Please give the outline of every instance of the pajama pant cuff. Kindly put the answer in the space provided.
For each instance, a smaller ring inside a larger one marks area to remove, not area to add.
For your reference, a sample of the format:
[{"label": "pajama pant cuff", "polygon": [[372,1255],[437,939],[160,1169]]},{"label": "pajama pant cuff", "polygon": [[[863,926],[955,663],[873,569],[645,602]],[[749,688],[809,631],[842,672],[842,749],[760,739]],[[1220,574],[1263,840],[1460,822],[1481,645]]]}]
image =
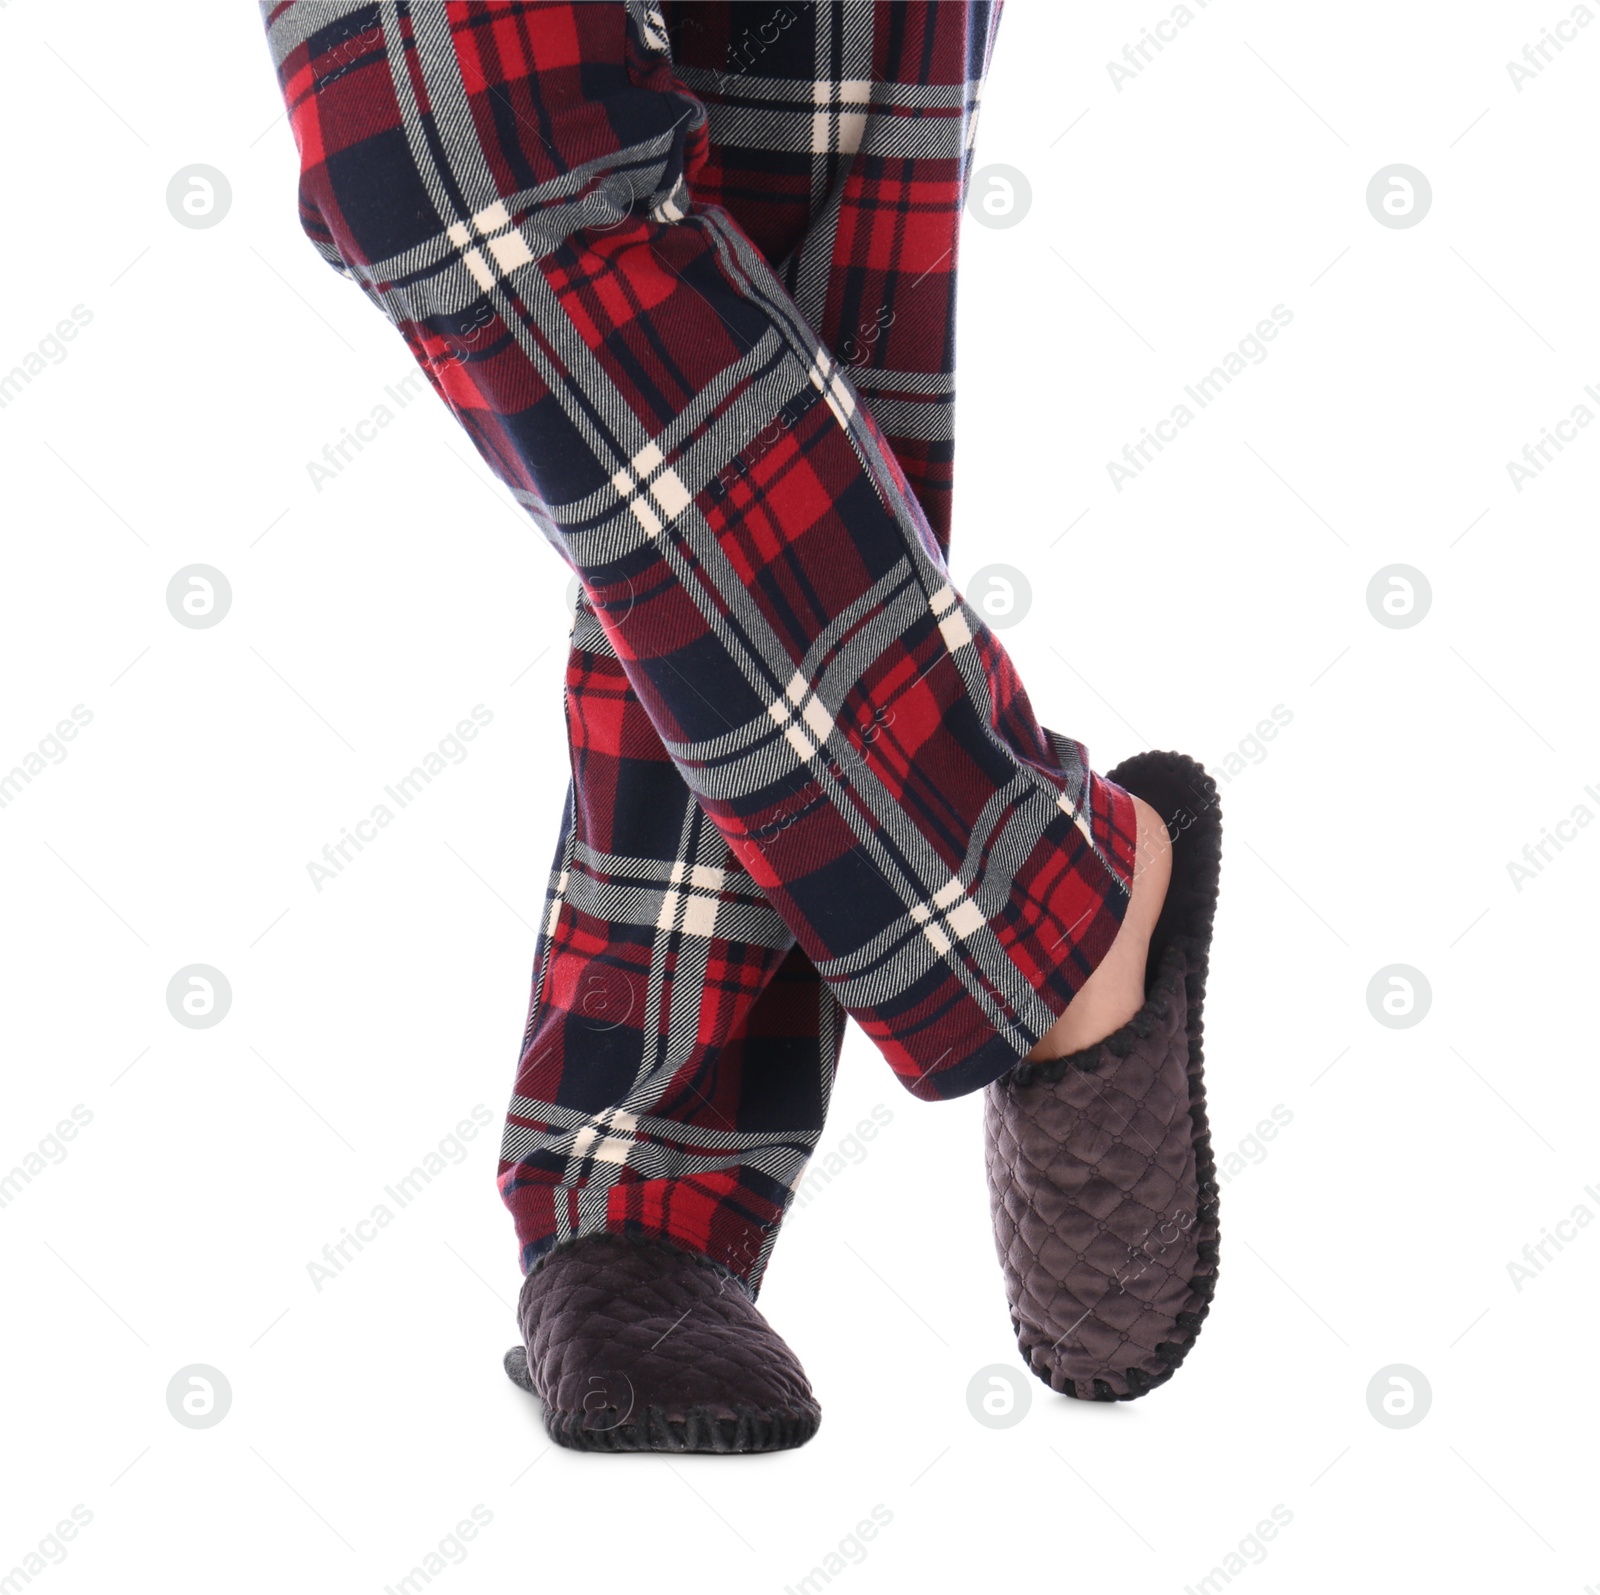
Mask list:
[{"label": "pajama pant cuff", "polygon": [[[1067,770],[1083,771],[1081,796],[1075,804],[1063,795],[1060,816],[1046,828],[1015,875],[1010,902],[989,923],[1010,956],[1017,982],[1009,992],[973,985],[967,1001],[951,1004],[932,1021],[909,1004],[882,1029],[871,1021],[862,1025],[892,1064],[903,1085],[920,1100],[943,1100],[970,1094],[999,1079],[1027,1055],[1082,988],[1109,951],[1121,927],[1133,879],[1137,819],[1130,794],[1090,769],[1083,745],[1048,730],[1046,734]],[[935,914],[923,927],[938,952],[950,926]],[[948,998],[947,981],[939,994]]]}]

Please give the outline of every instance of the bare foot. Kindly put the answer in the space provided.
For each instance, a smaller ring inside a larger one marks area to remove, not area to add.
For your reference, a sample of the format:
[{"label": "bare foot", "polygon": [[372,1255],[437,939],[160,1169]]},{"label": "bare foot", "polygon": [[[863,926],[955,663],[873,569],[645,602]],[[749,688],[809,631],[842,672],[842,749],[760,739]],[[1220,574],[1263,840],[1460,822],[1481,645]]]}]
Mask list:
[{"label": "bare foot", "polygon": [[1129,904],[1112,947],[1066,1009],[1028,1055],[1030,1062],[1058,1058],[1083,1050],[1126,1024],[1144,1003],[1146,967],[1149,946],[1171,878],[1171,842],[1164,820],[1150,804],[1133,796],[1137,819],[1136,860]]}]

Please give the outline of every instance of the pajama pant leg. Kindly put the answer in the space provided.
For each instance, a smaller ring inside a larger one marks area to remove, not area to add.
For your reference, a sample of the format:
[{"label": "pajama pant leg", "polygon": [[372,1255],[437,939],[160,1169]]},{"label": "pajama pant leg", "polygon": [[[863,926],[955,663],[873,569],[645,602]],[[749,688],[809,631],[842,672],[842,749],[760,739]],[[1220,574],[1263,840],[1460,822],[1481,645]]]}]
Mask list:
[{"label": "pajama pant leg", "polygon": [[[714,1253],[753,1282],[820,1120],[837,1044],[836,1003],[856,1016],[912,1091],[931,1098],[977,1089],[1025,1053],[1104,955],[1119,922],[1132,862],[1131,802],[1091,773],[1079,745],[1040,730],[1001,648],[947,584],[942,545],[848,372],[812,328],[850,328],[851,296],[877,319],[911,283],[949,288],[952,213],[936,174],[882,202],[891,169],[950,148],[960,183],[967,93],[905,97],[923,115],[877,116],[874,54],[930,7],[876,6],[864,64],[851,59],[850,7],[827,8],[827,84],[805,84],[804,134],[792,152],[854,158],[801,162],[826,222],[827,258],[800,249],[779,278],[748,236],[698,188],[733,190],[708,145],[706,107],[672,63],[661,14],[633,6],[372,7],[275,7],[268,20],[302,155],[306,230],[392,317],[483,453],[583,578],[594,648],[575,648],[581,698],[618,704],[574,726],[575,783],[594,775],[595,843],[569,817],[533,1006],[554,1004],[556,1053],[532,1062],[539,1102],[509,1183],[560,1192],[567,1232],[642,1224]],[[901,413],[928,486],[939,478],[941,446],[923,420],[938,383],[906,383],[875,356],[858,362]],[[644,804],[662,744],[697,804]],[[703,86],[737,127],[737,96],[726,82]],[[556,1185],[574,1160],[611,1178]],[[608,862],[663,866],[612,882]]]},{"label": "pajama pant leg", "polygon": [[[844,1024],[837,1001],[793,939],[747,878],[741,928],[704,944],[657,920],[673,867],[724,871],[724,897],[742,873],[662,747],[586,603],[576,622],[565,694],[575,769],[535,964],[535,987],[501,1154],[500,1188],[515,1221],[524,1269],[563,1240],[603,1230],[662,1238],[712,1256],[757,1288],[781,1220],[821,1130]],[[942,546],[949,541],[955,243],[969,152],[962,137],[986,61],[993,14],[987,6],[849,4],[837,6],[696,3],[663,6],[680,76],[708,106],[709,149],[691,189],[695,202],[721,204],[798,297],[819,339],[849,365]],[[842,99],[849,122],[829,139],[814,139],[815,83],[843,77],[872,83],[871,100]],[[630,1089],[669,1051],[671,1091],[630,1099]],[[686,992],[693,1004],[680,1025],[645,1026],[644,1015],[668,1015]],[[908,246],[920,255],[914,273],[896,269]]]}]

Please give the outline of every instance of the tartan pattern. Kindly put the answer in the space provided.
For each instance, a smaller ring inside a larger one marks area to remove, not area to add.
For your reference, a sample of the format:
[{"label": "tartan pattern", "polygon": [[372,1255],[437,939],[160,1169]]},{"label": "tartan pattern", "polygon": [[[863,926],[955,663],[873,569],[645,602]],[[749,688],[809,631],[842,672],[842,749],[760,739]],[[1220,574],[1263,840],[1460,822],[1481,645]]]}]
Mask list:
[{"label": "tartan pattern", "polygon": [[714,1256],[756,1289],[787,1201],[820,1132],[847,1011],[916,1095],[939,1099],[986,1085],[1030,1049],[1104,955],[1119,926],[1133,863],[1132,801],[1091,772],[1081,746],[1039,727],[1007,656],[947,577],[956,227],[993,14],[982,4],[737,5],[321,4],[266,6],[270,40],[302,157],[302,224],[320,252],[385,310],[487,461],[584,582],[565,690],[573,779],[536,956],[534,995],[500,1165],[526,1268],[561,1239],[601,1229],[657,1234]]}]

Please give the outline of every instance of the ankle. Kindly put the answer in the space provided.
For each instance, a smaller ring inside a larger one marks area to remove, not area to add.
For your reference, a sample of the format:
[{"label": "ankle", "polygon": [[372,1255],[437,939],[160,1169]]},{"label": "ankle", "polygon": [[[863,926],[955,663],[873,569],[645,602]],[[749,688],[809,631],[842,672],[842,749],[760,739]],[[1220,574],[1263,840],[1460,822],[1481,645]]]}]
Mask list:
[{"label": "ankle", "polygon": [[1030,1061],[1054,1059],[1086,1049],[1128,1022],[1143,1004],[1149,946],[1171,882],[1172,844],[1165,822],[1150,804],[1134,796],[1137,825],[1134,873],[1121,927],[1110,949],[1070,1004],[1027,1056]]},{"label": "ankle", "polygon": [[1154,807],[1141,798],[1133,797],[1137,818],[1136,862],[1124,927],[1133,921],[1133,932],[1149,944],[1170,886],[1172,870],[1172,841],[1166,823]]}]

